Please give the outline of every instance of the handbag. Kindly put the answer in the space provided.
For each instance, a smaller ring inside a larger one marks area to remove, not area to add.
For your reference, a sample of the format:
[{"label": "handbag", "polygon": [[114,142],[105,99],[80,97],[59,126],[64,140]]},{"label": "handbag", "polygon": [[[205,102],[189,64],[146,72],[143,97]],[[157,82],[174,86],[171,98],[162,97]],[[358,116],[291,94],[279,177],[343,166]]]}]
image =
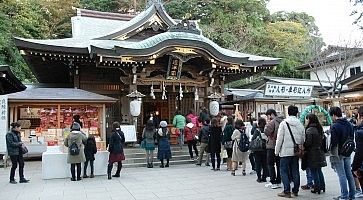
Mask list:
[{"label": "handbag", "polygon": [[22,155],[23,154],[24,154],[28,153],[28,149],[27,148],[23,143],[20,148],[21,148]]},{"label": "handbag", "polygon": [[297,144],[293,136],[290,126],[288,122],[286,122],[287,126],[293,142],[294,144],[294,152],[295,156],[299,156],[297,157],[302,158],[304,157],[304,149],[302,145]]},{"label": "handbag", "polygon": [[144,149],[146,145],[146,141],[147,140],[143,139],[140,144],[140,148]]},{"label": "handbag", "polygon": [[233,141],[226,141],[224,144],[225,149],[232,149],[233,147]]},{"label": "handbag", "polygon": [[262,139],[261,133],[259,130],[259,136],[252,140],[250,144],[250,150],[254,152],[259,151],[264,151],[266,148],[266,140]]}]

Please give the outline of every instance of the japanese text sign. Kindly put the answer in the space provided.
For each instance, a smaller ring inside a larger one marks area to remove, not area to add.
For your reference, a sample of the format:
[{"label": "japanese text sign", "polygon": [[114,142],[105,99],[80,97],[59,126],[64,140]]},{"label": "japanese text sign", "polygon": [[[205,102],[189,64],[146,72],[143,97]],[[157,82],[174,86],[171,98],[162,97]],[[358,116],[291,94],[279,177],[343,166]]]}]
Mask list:
[{"label": "japanese text sign", "polygon": [[313,86],[295,85],[284,84],[272,83],[266,83],[265,94],[267,96],[271,96],[290,97],[311,97]]}]

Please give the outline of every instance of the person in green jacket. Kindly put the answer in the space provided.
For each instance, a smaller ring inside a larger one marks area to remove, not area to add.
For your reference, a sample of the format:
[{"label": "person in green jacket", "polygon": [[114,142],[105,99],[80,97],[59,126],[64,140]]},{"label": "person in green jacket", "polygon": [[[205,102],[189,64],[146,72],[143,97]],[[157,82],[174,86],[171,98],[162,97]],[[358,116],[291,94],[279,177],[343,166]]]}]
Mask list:
[{"label": "person in green jacket", "polygon": [[182,115],[181,114],[179,110],[177,110],[173,119],[173,126],[179,130],[178,141],[181,150],[184,143],[184,128],[186,124],[186,120],[184,116]]}]

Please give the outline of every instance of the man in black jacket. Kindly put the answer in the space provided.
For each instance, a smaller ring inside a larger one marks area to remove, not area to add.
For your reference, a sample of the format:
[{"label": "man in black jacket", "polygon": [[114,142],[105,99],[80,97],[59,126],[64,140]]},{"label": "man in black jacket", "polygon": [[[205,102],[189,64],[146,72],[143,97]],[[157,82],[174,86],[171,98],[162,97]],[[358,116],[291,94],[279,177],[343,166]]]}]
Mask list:
[{"label": "man in black jacket", "polygon": [[[356,147],[355,154],[353,160],[352,166],[352,170],[354,174],[358,179],[360,184],[361,190],[362,192],[363,190],[363,106],[361,106],[358,110],[358,114],[357,121],[358,119],[357,127],[355,135]],[[363,196],[361,192],[360,194],[356,194],[356,198],[361,197]]]},{"label": "man in black jacket", "polygon": [[206,153],[206,166],[209,166],[209,161],[208,145],[210,134],[210,119],[208,118],[204,121],[203,126],[199,132],[198,137],[199,137],[198,140],[199,140],[201,144],[200,145],[200,151],[198,161],[196,165],[202,166],[201,165],[203,159],[203,155],[205,151]]},{"label": "man in black jacket", "polygon": [[[342,117],[342,110],[338,107],[331,107],[329,113],[332,118],[334,122],[331,126],[330,130],[331,134],[331,153],[330,160],[332,168],[335,170],[338,176],[341,190],[341,195],[334,199],[355,199],[355,184],[353,176],[351,172],[351,157],[344,156],[340,154],[343,145],[350,137],[354,137],[353,127],[348,120]],[[349,192],[347,191],[349,187]]]}]

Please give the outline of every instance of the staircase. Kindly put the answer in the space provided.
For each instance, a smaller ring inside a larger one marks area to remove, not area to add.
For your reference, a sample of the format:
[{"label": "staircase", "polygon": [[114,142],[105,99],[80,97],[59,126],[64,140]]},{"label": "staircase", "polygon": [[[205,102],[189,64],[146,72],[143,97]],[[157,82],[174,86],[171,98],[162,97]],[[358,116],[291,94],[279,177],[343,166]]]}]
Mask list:
[{"label": "staircase", "polygon": [[[138,147],[133,147],[135,148],[126,148],[125,147],[124,152],[126,159],[123,163],[123,167],[129,168],[142,167],[147,167],[145,150]],[[185,145],[181,151],[179,147],[180,146],[171,146],[172,156],[170,160],[170,165],[191,164],[192,164],[196,163],[192,160],[190,158],[188,147]],[[160,161],[157,158],[157,147],[154,151],[154,167],[160,165]],[[194,153],[194,158],[196,158],[195,155]],[[166,161],[163,162],[166,163]]]}]

